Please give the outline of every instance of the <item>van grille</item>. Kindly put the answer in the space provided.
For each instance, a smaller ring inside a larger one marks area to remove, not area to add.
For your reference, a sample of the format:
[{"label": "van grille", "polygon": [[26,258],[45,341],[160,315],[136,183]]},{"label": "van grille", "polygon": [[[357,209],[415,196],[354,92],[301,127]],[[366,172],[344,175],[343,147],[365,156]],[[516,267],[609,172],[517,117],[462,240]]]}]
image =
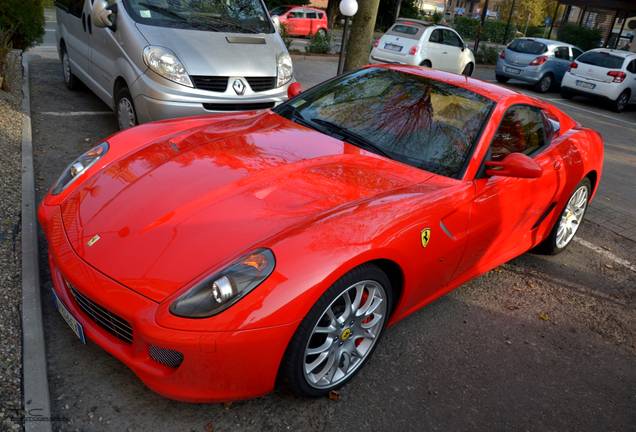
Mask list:
[{"label": "van grille", "polygon": [[202,90],[217,92],[225,92],[227,88],[228,84],[229,77],[211,76],[191,76],[195,88]]},{"label": "van grille", "polygon": [[271,90],[275,88],[276,84],[276,77],[246,77],[246,81],[247,80],[253,92],[259,92]]},{"label": "van grille", "polygon": [[132,344],[133,340],[133,332],[131,326],[127,321],[99,305],[86,297],[69,284],[68,285],[76,302],[82,311],[97,324],[105,330],[128,344]]}]

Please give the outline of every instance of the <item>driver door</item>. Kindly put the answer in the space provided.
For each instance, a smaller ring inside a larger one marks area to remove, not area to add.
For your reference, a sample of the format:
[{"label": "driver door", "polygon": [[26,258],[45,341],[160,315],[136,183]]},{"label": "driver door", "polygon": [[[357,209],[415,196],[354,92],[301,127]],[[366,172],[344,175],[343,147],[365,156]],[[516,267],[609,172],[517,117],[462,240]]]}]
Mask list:
[{"label": "driver door", "polygon": [[544,171],[540,178],[519,178],[503,176],[478,176],[474,181],[476,196],[472,204],[468,230],[468,240],[465,252],[453,278],[459,278],[474,273],[479,273],[483,267],[493,267],[511,258],[519,252],[528,249],[535,238],[536,229],[545,216],[555,207],[557,190],[565,179],[562,175],[563,164],[560,156],[554,147],[550,147],[548,142],[550,126],[540,109],[525,105],[514,105],[506,112],[490,145],[486,160],[501,161],[511,153],[520,152],[532,157]]}]

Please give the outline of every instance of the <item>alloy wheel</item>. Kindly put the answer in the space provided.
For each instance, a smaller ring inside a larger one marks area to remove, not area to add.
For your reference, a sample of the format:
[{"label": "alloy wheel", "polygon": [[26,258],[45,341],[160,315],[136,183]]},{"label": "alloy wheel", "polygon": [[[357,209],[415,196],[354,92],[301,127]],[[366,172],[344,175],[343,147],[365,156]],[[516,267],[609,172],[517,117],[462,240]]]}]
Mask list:
[{"label": "alloy wheel", "polygon": [[585,185],[581,185],[571,197],[567,204],[565,209],[561,216],[556,236],[556,246],[559,248],[564,248],[572,239],[576,233],[582,221],[588,201],[588,189]]}]

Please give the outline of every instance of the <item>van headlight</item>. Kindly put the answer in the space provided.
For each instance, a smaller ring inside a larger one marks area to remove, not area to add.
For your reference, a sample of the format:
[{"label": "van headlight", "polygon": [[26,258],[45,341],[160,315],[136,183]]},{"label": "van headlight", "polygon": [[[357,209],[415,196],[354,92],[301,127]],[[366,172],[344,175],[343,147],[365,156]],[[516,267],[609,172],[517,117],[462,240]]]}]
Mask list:
[{"label": "van headlight", "polygon": [[104,142],[97,145],[87,152],[78,158],[71,164],[67,168],[51,189],[51,195],[56,195],[60,193],[64,190],[86,171],[105,155],[109,148],[108,142]]},{"label": "van headlight", "polygon": [[290,55],[286,52],[282,52],[277,55],[277,87],[281,87],[287,83],[292,79],[293,75],[293,70],[292,61]]},{"label": "van headlight", "polygon": [[143,59],[145,64],[153,71],[164,78],[185,86],[194,87],[184,67],[176,55],[170,50],[166,48],[154,46],[147,46],[143,52]]},{"label": "van headlight", "polygon": [[271,250],[262,248],[249,253],[222,271],[198,284],[176,299],[170,306],[170,312],[174,315],[186,318],[206,318],[217,314],[233,305],[270,276],[275,266],[275,259]]}]

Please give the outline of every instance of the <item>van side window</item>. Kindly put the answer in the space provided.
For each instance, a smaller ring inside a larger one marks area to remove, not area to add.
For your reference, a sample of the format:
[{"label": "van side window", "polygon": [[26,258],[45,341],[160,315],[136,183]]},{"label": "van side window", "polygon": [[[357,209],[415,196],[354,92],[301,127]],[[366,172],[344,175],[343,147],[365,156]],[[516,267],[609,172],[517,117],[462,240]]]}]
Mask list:
[{"label": "van side window", "polygon": [[85,0],[71,0],[71,7],[69,7],[69,12],[73,15],[79,18],[81,18],[81,16],[83,11]]},{"label": "van side window", "polygon": [[494,137],[491,144],[492,161],[502,161],[508,154],[520,152],[529,156],[546,144],[546,133],[544,120],[540,110],[527,106],[514,106],[509,109],[504,116]]}]

